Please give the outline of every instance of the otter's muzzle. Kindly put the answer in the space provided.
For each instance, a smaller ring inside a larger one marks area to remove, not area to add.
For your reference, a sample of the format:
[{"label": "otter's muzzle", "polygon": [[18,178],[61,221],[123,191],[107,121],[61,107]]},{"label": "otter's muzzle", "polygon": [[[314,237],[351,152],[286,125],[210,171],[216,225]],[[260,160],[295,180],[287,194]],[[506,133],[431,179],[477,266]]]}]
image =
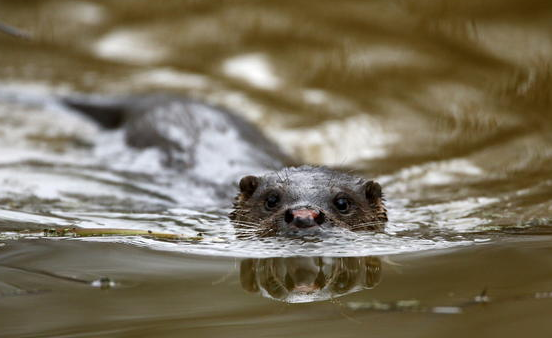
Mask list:
[{"label": "otter's muzzle", "polygon": [[323,212],[318,210],[314,210],[309,208],[301,208],[297,209],[290,209],[286,210],[284,217],[286,224],[295,226],[298,228],[307,228],[323,224],[325,220]]}]

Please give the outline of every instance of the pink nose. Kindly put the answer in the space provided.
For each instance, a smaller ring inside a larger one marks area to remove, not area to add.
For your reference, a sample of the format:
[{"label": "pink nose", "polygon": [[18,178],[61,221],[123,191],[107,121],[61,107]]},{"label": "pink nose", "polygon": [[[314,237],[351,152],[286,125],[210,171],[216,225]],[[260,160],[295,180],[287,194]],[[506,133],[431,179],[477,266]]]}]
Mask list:
[{"label": "pink nose", "polygon": [[287,224],[293,225],[299,228],[306,228],[318,225],[322,225],[324,223],[325,219],[324,215],[321,211],[308,208],[302,208],[293,210],[288,209],[285,213],[284,219]]},{"label": "pink nose", "polygon": [[315,219],[319,216],[319,212],[314,210],[308,209],[301,209],[292,211],[293,218],[311,219]]}]

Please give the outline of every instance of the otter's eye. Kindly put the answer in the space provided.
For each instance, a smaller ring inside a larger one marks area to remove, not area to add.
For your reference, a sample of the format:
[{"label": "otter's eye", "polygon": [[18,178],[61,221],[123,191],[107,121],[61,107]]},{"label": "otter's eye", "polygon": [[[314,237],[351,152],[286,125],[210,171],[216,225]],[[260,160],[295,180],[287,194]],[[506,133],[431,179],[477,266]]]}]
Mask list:
[{"label": "otter's eye", "polygon": [[280,201],[280,196],[276,194],[272,194],[268,196],[265,202],[265,205],[266,209],[273,209],[277,206]]},{"label": "otter's eye", "polygon": [[344,197],[338,197],[336,198],[335,198],[333,204],[334,202],[335,207],[342,213],[344,213],[348,211],[350,206],[350,203],[348,199]]}]

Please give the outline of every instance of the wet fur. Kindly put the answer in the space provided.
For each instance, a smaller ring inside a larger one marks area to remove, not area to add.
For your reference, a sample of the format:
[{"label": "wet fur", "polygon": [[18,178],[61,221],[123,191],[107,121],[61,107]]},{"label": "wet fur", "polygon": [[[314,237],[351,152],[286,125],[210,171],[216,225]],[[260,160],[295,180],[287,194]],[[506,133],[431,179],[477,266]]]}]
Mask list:
[{"label": "wet fur", "polygon": [[[354,231],[381,230],[387,220],[387,214],[381,189],[377,183],[360,178],[324,167],[303,166],[298,168],[288,168],[260,177],[261,187],[251,187],[249,182],[243,179],[240,183],[240,192],[236,197],[234,203],[234,209],[229,216],[238,230],[240,237],[263,237],[277,235],[285,231],[282,227],[285,210],[291,205],[282,203],[277,210],[269,212],[264,209],[264,203],[267,193],[277,190],[283,194],[289,193],[291,189],[297,189],[293,181],[304,179],[308,180],[314,176],[321,176],[327,180],[318,183],[315,177],[312,186],[304,187],[307,189],[320,190],[320,194],[326,194],[326,199],[331,198],[340,193],[345,193],[353,202],[353,210],[348,214],[342,214],[330,207],[322,208],[326,220],[321,228],[337,227]],[[359,186],[375,187],[373,191],[366,192],[374,195],[364,196],[353,188],[359,189]],[[300,201],[304,204],[308,203],[318,207],[314,201]],[[328,191],[324,192],[324,186],[328,187]]]}]

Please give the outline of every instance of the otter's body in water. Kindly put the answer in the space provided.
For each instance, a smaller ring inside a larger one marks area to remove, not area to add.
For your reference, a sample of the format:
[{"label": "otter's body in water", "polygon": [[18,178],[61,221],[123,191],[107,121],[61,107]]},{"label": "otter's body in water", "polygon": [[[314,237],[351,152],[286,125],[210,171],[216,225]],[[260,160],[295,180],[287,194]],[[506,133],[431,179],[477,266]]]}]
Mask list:
[{"label": "otter's body in water", "polygon": [[[154,147],[163,152],[165,166],[181,171],[183,176],[198,177],[207,184],[220,186],[222,199],[229,194],[235,196],[234,209],[229,215],[241,234],[261,236],[315,233],[334,227],[356,230],[375,230],[380,228],[387,219],[381,188],[378,183],[328,168],[311,166],[287,167],[294,163],[256,128],[237,116],[225,110],[198,102],[173,96],[161,95],[152,96],[111,99],[88,97],[75,97],[62,100],[66,105],[90,117],[107,129],[123,128],[127,145],[140,149]],[[239,179],[239,191],[236,196],[235,184]]]}]

